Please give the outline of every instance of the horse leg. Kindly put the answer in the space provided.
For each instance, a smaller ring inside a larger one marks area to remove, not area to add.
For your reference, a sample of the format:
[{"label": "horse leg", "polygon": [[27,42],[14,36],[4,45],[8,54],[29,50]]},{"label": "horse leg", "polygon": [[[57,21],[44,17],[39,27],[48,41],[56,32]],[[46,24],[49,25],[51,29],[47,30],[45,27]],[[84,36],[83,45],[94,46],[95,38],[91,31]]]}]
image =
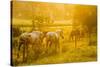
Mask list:
[{"label": "horse leg", "polygon": [[49,45],[50,41],[48,39],[46,44],[47,46],[47,52],[49,48]]},{"label": "horse leg", "polygon": [[26,43],[26,49],[25,47],[26,52],[26,56],[25,60],[27,63],[28,55],[28,45]]},{"label": "horse leg", "polygon": [[51,45],[51,41],[49,40],[47,40],[47,51],[45,52],[49,53],[50,45]]},{"label": "horse leg", "polygon": [[59,39],[56,43],[56,46],[54,47],[58,47],[55,49],[57,49],[57,53],[59,53],[60,54],[62,50],[61,47],[60,42],[59,44]]},{"label": "horse leg", "polygon": [[17,57],[18,58],[19,58],[19,54],[21,46],[22,46],[22,42],[19,42],[18,50]]},{"label": "horse leg", "polygon": [[47,49],[48,53],[49,53],[51,45],[50,47],[51,43],[51,41],[48,41],[48,46],[47,44],[48,48],[47,46],[48,51]]},{"label": "horse leg", "polygon": [[71,41],[75,40],[74,39],[74,35],[71,35]]},{"label": "horse leg", "polygon": [[25,49],[26,45],[27,44],[23,45],[23,62],[25,62]]},{"label": "horse leg", "polygon": [[61,42],[58,42],[58,46],[59,54],[63,53],[62,52],[62,47],[60,43]]}]

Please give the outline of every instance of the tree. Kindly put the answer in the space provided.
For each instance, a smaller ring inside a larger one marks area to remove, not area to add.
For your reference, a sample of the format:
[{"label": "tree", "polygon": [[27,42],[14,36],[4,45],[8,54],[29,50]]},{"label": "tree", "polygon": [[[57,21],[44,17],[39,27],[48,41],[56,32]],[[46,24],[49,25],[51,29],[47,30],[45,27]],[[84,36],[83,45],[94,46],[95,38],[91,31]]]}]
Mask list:
[{"label": "tree", "polygon": [[[89,9],[91,12],[88,13],[88,15],[86,17],[83,24],[84,26],[86,26],[88,32],[88,36],[89,36],[89,45],[91,45],[91,37],[93,32],[92,31],[94,31],[94,30],[97,31],[97,30],[95,30],[95,29],[97,29],[97,10],[96,7],[92,7]],[[94,29],[94,28],[96,28]]]},{"label": "tree", "polygon": [[[91,45],[91,35],[93,30],[95,30],[97,27],[97,7],[96,6],[92,6],[86,5],[88,6],[76,6],[75,18],[74,16],[75,20],[76,20],[80,21],[80,23],[83,27],[84,29],[85,27],[85,31],[86,29],[88,34],[89,40],[89,45]],[[95,29],[94,29],[94,28],[95,28]]]}]

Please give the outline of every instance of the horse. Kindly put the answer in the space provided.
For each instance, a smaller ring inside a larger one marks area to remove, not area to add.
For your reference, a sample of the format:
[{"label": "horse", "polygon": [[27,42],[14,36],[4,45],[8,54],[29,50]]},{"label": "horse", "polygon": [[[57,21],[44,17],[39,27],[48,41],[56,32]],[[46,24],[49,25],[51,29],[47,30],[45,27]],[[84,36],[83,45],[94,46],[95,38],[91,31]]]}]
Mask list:
[{"label": "horse", "polygon": [[[20,51],[21,46],[23,45],[23,62],[26,61],[27,58],[28,57],[28,48],[29,46],[32,45],[32,47],[34,51],[34,54],[36,54],[37,56],[36,59],[39,56],[41,45],[42,44],[42,38],[43,38],[42,32],[39,31],[33,31],[29,33],[24,33],[20,35],[20,37],[19,37],[19,46],[18,49]],[[25,51],[26,51],[27,55],[26,58],[25,57],[26,54],[25,54]],[[38,55],[37,55],[38,54]]]},{"label": "horse", "polygon": [[75,29],[71,31],[69,38],[69,40],[73,40],[71,41],[76,40],[80,40],[80,30],[76,29]]},{"label": "horse", "polygon": [[61,54],[62,48],[61,50],[60,40],[59,42],[60,38],[64,38],[63,33],[63,31],[59,30],[55,31],[57,32],[47,32],[46,35],[46,46],[48,50],[46,51],[49,51],[49,47],[50,49],[53,45],[54,47],[56,52],[60,52]]}]

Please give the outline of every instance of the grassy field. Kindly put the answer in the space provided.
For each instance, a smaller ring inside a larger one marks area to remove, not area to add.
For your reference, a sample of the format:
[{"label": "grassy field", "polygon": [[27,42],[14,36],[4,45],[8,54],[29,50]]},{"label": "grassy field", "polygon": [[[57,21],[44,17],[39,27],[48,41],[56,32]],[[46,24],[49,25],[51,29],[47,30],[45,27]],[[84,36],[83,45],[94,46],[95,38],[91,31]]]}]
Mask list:
[{"label": "grassy field", "polygon": [[[62,27],[58,26],[54,26],[56,27],[47,27],[42,29],[42,31],[54,31],[60,28],[61,29],[64,31],[64,39],[62,39],[60,40],[60,44],[62,47],[62,52],[63,53],[59,54],[53,52],[50,54],[43,53],[39,55],[38,59],[33,60],[35,59],[33,58],[37,56],[34,54],[34,51],[32,51],[32,47],[31,46],[27,49],[29,50],[27,62],[22,62],[22,51],[23,47],[22,47],[20,52],[18,52],[18,45],[15,47],[12,47],[12,55],[13,65],[30,65],[45,64],[51,64],[64,63],[68,63],[79,62],[83,62],[96,61],[97,59],[97,45],[96,43],[92,43],[92,45],[88,45],[88,39],[90,38],[86,37],[85,37],[78,41],[76,41],[76,46],[75,48],[75,43],[74,39],[73,41],[70,41],[69,38],[70,32],[72,28],[71,26],[63,26],[65,27],[61,26]],[[92,40],[96,42],[97,38],[96,35],[93,35],[92,38]],[[32,28],[23,27],[25,28],[21,28],[24,30],[28,31]],[[41,46],[41,51],[44,51],[45,49],[45,48]],[[20,53],[20,57],[18,59],[17,54],[18,53]],[[12,46],[16,45],[14,44],[12,44]],[[13,41],[15,38],[12,39],[12,40]],[[52,47],[51,50],[53,49]],[[16,39],[18,39],[17,37]]]}]

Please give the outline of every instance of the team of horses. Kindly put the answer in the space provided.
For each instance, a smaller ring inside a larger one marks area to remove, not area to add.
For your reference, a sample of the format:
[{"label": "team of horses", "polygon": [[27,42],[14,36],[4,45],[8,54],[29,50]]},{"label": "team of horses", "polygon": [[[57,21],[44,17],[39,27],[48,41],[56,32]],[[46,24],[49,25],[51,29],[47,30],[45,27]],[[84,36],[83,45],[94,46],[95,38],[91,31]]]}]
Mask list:
[{"label": "team of horses", "polygon": [[[56,31],[51,31],[45,32],[39,31],[35,31],[22,33],[19,37],[19,42],[18,51],[20,52],[21,47],[23,46],[23,61],[26,61],[28,56],[29,50],[28,51],[30,44],[33,49],[35,55],[39,56],[40,54],[41,53],[42,53],[40,49],[42,48],[40,47],[45,47],[46,50],[42,52],[47,53],[49,53],[49,49],[50,51],[52,46],[56,49],[54,51],[57,53],[63,52],[61,50],[61,48],[62,50],[61,45],[59,40],[64,38],[63,33],[63,31],[62,30],[58,30]],[[24,56],[27,55],[26,57]],[[19,57],[19,54],[18,55]]]},{"label": "team of horses", "polygon": [[[59,29],[60,30],[52,31],[44,31],[46,32],[42,31],[36,30],[29,32],[25,32],[21,33],[18,37],[18,52],[17,57],[21,56],[19,55],[21,50],[23,50],[23,63],[25,60],[26,62],[29,55],[29,52],[32,51],[33,51],[36,56],[35,60],[36,59],[37,59],[40,54],[41,56],[41,53],[48,54],[50,53],[50,49],[51,51],[53,46],[54,49],[53,52],[59,54],[63,53],[62,52],[61,38],[63,40],[65,38],[64,35],[63,30]],[[71,33],[70,31],[69,40],[71,40],[72,41],[76,39],[79,40],[85,36],[84,31],[80,31],[79,29],[72,29]],[[30,47],[31,45],[32,49],[31,51],[29,47]],[[41,49],[45,49],[46,50],[41,50]],[[34,55],[33,57],[35,57]]]}]

